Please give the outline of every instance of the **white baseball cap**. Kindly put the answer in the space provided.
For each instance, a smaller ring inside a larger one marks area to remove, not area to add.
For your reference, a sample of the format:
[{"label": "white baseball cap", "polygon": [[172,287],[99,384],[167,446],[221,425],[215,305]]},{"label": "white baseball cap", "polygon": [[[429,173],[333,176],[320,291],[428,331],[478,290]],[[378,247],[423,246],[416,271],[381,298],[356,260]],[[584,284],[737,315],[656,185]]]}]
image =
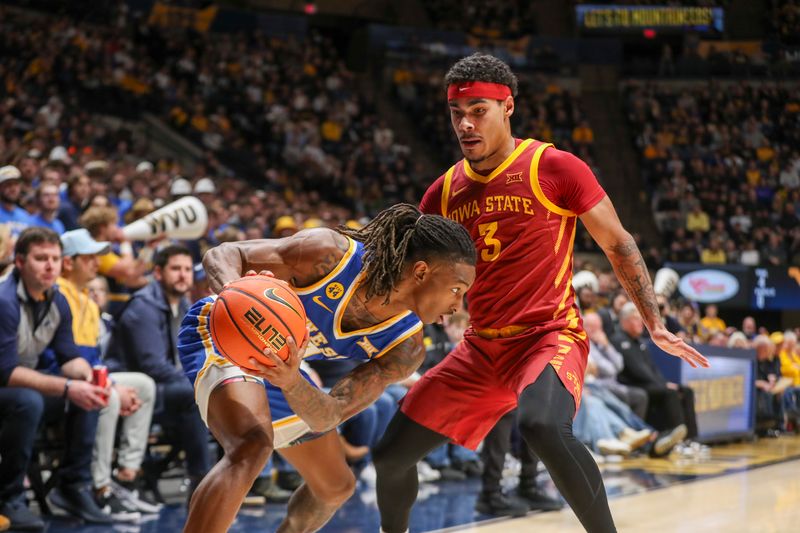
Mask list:
[{"label": "white baseball cap", "polygon": [[216,193],[216,188],[212,180],[207,177],[202,178],[195,184],[194,189],[194,194],[207,193]]},{"label": "white baseball cap", "polygon": [[154,170],[154,166],[151,162],[147,161],[141,161],[136,167],[136,171],[137,173],[141,173]]},{"label": "white baseball cap", "polygon": [[170,188],[170,194],[174,196],[187,195],[192,194],[192,188],[191,184],[186,178],[179,177],[173,181]]},{"label": "white baseball cap", "polygon": [[8,165],[6,166],[0,167],[0,183],[10,180],[19,179],[21,178],[21,173],[18,168],[12,165]]}]

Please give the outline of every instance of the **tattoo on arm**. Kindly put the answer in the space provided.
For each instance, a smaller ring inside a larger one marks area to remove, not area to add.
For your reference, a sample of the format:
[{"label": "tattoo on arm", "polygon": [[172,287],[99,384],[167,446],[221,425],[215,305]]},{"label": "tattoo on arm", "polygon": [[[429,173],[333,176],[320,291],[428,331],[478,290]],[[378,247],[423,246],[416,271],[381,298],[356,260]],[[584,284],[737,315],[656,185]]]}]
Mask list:
[{"label": "tattoo on arm", "polygon": [[283,391],[290,406],[315,432],[328,431],[363,410],[375,401],[389,384],[400,381],[411,375],[422,364],[425,354],[420,333],[399,345],[379,359],[368,362],[356,368],[333,387],[330,394],[326,394],[304,380],[292,389]]},{"label": "tattoo on arm", "polygon": [[608,257],[621,283],[640,312],[648,329],[660,323],[660,312],[649,274],[643,258],[633,238],[629,236],[626,239],[615,244],[609,250]]},{"label": "tattoo on arm", "polygon": [[425,359],[425,352],[422,340],[422,334],[418,333],[378,359],[371,361],[356,368],[333,387],[330,394],[342,404],[342,421],[354,416],[374,402],[389,385],[404,380],[416,371]]}]

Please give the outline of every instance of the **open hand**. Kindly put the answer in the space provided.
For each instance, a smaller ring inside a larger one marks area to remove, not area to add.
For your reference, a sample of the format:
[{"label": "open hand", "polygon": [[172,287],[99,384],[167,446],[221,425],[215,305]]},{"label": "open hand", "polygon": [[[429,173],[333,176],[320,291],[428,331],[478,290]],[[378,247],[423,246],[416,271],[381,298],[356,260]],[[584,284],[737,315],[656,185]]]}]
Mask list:
[{"label": "open hand", "polygon": [[287,337],[287,344],[289,351],[289,355],[285,361],[280,358],[270,347],[265,348],[264,355],[272,361],[275,366],[267,366],[250,357],[249,361],[250,365],[254,370],[249,373],[265,379],[275,386],[282,389],[287,390],[293,388],[299,381],[304,379],[299,370],[301,360],[308,343],[309,335],[306,336],[299,348],[292,337]]},{"label": "open hand", "polygon": [[670,332],[665,327],[660,327],[651,332],[651,337],[654,343],[665,352],[682,359],[695,368],[699,365],[707,369],[710,365],[708,360],[697,351],[682,340]]}]

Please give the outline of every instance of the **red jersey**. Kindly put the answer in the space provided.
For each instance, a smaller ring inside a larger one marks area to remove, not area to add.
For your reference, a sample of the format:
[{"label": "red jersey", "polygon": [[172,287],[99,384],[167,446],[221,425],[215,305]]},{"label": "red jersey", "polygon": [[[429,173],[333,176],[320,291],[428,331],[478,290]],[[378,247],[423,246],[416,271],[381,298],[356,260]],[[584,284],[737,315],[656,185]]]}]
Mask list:
[{"label": "red jersey", "polygon": [[445,216],[464,225],[474,240],[478,253],[476,281],[467,295],[468,309],[475,329],[498,329],[510,326],[538,326],[550,330],[571,330],[581,334],[582,330],[572,284],[573,248],[578,216],[592,208],[606,196],[589,167],[575,156],[538,141],[517,139],[515,151],[489,175],[484,176],[473,171],[466,159],[457,163],[435,181],[426,192],[420,204],[421,212]]}]

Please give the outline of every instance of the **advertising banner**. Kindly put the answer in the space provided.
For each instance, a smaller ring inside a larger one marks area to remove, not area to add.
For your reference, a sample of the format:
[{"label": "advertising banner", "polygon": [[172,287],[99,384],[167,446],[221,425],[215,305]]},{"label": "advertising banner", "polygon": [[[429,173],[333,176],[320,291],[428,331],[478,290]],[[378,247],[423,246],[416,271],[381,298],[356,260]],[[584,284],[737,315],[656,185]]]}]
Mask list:
[{"label": "advertising banner", "polygon": [[656,363],[668,380],[691,388],[694,393],[699,435],[698,440],[705,442],[747,436],[753,434],[755,426],[755,350],[731,349],[706,345],[694,346],[710,361],[710,368],[693,368],[687,363],[662,351],[653,342],[648,342],[648,347]]}]

